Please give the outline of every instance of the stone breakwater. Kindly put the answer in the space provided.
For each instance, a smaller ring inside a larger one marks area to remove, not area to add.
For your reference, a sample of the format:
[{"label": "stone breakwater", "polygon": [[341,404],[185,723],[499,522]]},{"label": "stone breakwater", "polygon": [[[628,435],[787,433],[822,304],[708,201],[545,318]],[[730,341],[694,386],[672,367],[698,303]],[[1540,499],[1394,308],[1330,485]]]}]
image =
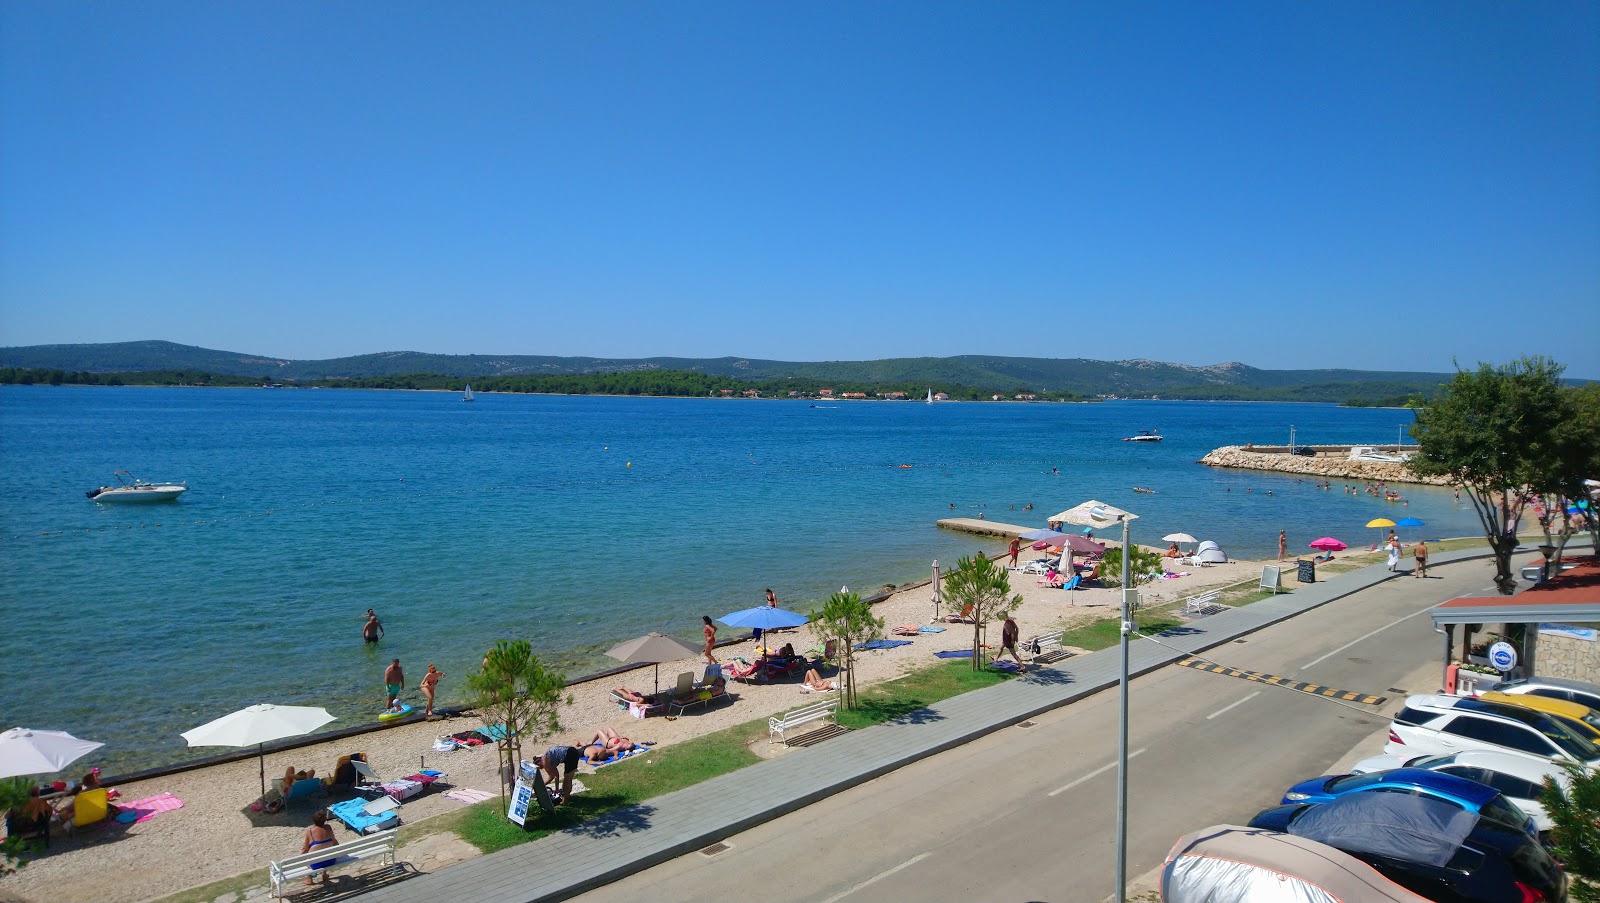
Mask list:
[{"label": "stone breakwater", "polygon": [[1342,479],[1355,481],[1392,483],[1403,482],[1436,485],[1449,485],[1445,478],[1423,477],[1416,474],[1405,464],[1396,463],[1348,460],[1348,448],[1332,454],[1320,454],[1316,457],[1293,455],[1283,452],[1245,448],[1240,446],[1225,446],[1208,453],[1198,462],[1211,466],[1261,470],[1297,474],[1327,479]]}]

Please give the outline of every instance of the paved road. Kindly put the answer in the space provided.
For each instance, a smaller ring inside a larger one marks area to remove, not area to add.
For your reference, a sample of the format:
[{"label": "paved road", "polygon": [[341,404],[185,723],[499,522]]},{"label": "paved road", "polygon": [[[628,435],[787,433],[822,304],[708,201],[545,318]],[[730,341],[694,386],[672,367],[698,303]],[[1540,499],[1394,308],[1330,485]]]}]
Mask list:
[{"label": "paved road", "polygon": [[[760,899],[767,901],[1099,900],[1112,892],[1117,704],[1114,689],[1034,719],[1035,727],[1005,730],[935,756],[729,838],[730,850],[709,857],[693,852],[575,898],[586,901]],[[1180,833],[1217,822],[1241,822],[1276,800],[1284,787],[1327,768],[1385,722],[1405,694],[1391,690],[1410,675],[1409,692],[1432,692],[1438,682],[1418,665],[1439,660],[1440,644],[1425,611],[1443,599],[1485,590],[1494,572],[1486,562],[1466,562],[1436,571],[1438,579],[1389,581],[1218,649],[1208,656],[1225,664],[1391,698],[1382,708],[1344,707],[1301,693],[1173,666],[1134,681],[1128,876],[1154,869]]]}]

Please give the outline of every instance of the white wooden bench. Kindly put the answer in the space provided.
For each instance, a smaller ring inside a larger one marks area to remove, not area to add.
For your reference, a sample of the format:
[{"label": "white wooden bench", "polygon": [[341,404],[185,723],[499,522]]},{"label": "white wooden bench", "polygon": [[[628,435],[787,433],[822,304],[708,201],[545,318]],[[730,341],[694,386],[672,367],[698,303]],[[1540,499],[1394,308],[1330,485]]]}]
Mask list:
[{"label": "white wooden bench", "polygon": [[[1063,648],[1064,629],[1054,632],[1038,635],[1023,644],[1023,648],[1032,652],[1030,661],[1040,663],[1051,663],[1069,657],[1075,654]],[[1037,652],[1031,651],[1037,648]]]},{"label": "white wooden bench", "polygon": [[789,741],[786,732],[802,725],[815,721],[826,720],[836,724],[836,713],[839,699],[835,697],[826,699],[769,719],[769,743],[774,733],[788,746]]},{"label": "white wooden bench", "polygon": [[1205,616],[1229,610],[1229,606],[1220,603],[1221,590],[1213,590],[1185,599],[1184,612],[1187,615]]},{"label": "white wooden bench", "polygon": [[[300,879],[331,869],[374,858],[381,857],[385,865],[393,865],[398,829],[391,829],[334,845],[268,864],[273,896],[284,897],[285,887]],[[323,862],[333,860],[333,865],[314,871],[309,867],[314,863]]]}]

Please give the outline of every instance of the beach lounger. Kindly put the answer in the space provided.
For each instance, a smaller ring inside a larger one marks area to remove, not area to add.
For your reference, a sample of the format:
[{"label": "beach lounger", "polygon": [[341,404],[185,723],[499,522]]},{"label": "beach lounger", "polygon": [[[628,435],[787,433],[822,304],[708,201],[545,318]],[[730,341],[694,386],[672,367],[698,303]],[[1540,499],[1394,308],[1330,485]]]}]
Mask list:
[{"label": "beach lounger", "polygon": [[371,801],[356,798],[331,805],[327,809],[328,813],[359,834],[370,834],[398,826],[400,822],[399,806],[390,807],[380,802],[377,813],[368,811],[367,807]]},{"label": "beach lounger", "polygon": [[688,696],[676,696],[669,704],[669,715],[680,715],[689,708],[699,706],[709,706],[712,702],[732,701],[733,697],[727,692],[725,680],[720,679],[710,686],[693,690]]},{"label": "beach lounger", "polygon": [[325,797],[328,793],[327,786],[321,778],[311,777],[296,781],[284,797],[285,803],[292,806],[296,801]]},{"label": "beach lounger", "polygon": [[1063,584],[1061,588],[1068,591],[1074,590],[1078,588],[1082,580],[1081,575],[1074,574],[1070,580]]},{"label": "beach lounger", "polygon": [[[753,679],[759,679],[766,663],[765,658],[759,658],[753,663],[746,662],[742,659],[736,658],[724,665],[724,676],[734,679],[747,682]],[[674,697],[686,696],[689,692],[681,688],[673,693]]]},{"label": "beach lounger", "polygon": [[682,673],[678,676],[675,688],[671,691],[673,696],[686,695],[694,689],[694,676],[692,671]]}]

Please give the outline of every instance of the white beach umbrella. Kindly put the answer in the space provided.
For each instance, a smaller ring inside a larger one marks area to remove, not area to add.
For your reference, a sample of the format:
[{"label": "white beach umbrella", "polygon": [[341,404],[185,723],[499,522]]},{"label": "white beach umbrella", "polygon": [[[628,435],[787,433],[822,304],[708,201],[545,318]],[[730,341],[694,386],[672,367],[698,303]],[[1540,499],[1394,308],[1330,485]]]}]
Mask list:
[{"label": "white beach umbrella", "polygon": [[35,730],[17,726],[0,735],[0,778],[59,772],[72,762],[101,747],[103,743],[83,740],[61,731]]},{"label": "white beach umbrella", "polygon": [[1113,525],[1121,516],[1131,520],[1137,517],[1131,513],[1095,500],[1090,500],[1058,514],[1051,519],[1057,521],[1096,528]]},{"label": "white beach umbrella", "polygon": [[1163,541],[1181,542],[1192,543],[1197,542],[1196,538],[1186,533],[1179,532],[1171,534],[1162,537]]},{"label": "white beach umbrella", "polygon": [[262,796],[265,797],[264,743],[307,733],[335,719],[326,709],[319,707],[285,706],[270,704],[255,704],[180,734],[190,746],[226,746],[239,747],[256,744],[260,755]]}]

